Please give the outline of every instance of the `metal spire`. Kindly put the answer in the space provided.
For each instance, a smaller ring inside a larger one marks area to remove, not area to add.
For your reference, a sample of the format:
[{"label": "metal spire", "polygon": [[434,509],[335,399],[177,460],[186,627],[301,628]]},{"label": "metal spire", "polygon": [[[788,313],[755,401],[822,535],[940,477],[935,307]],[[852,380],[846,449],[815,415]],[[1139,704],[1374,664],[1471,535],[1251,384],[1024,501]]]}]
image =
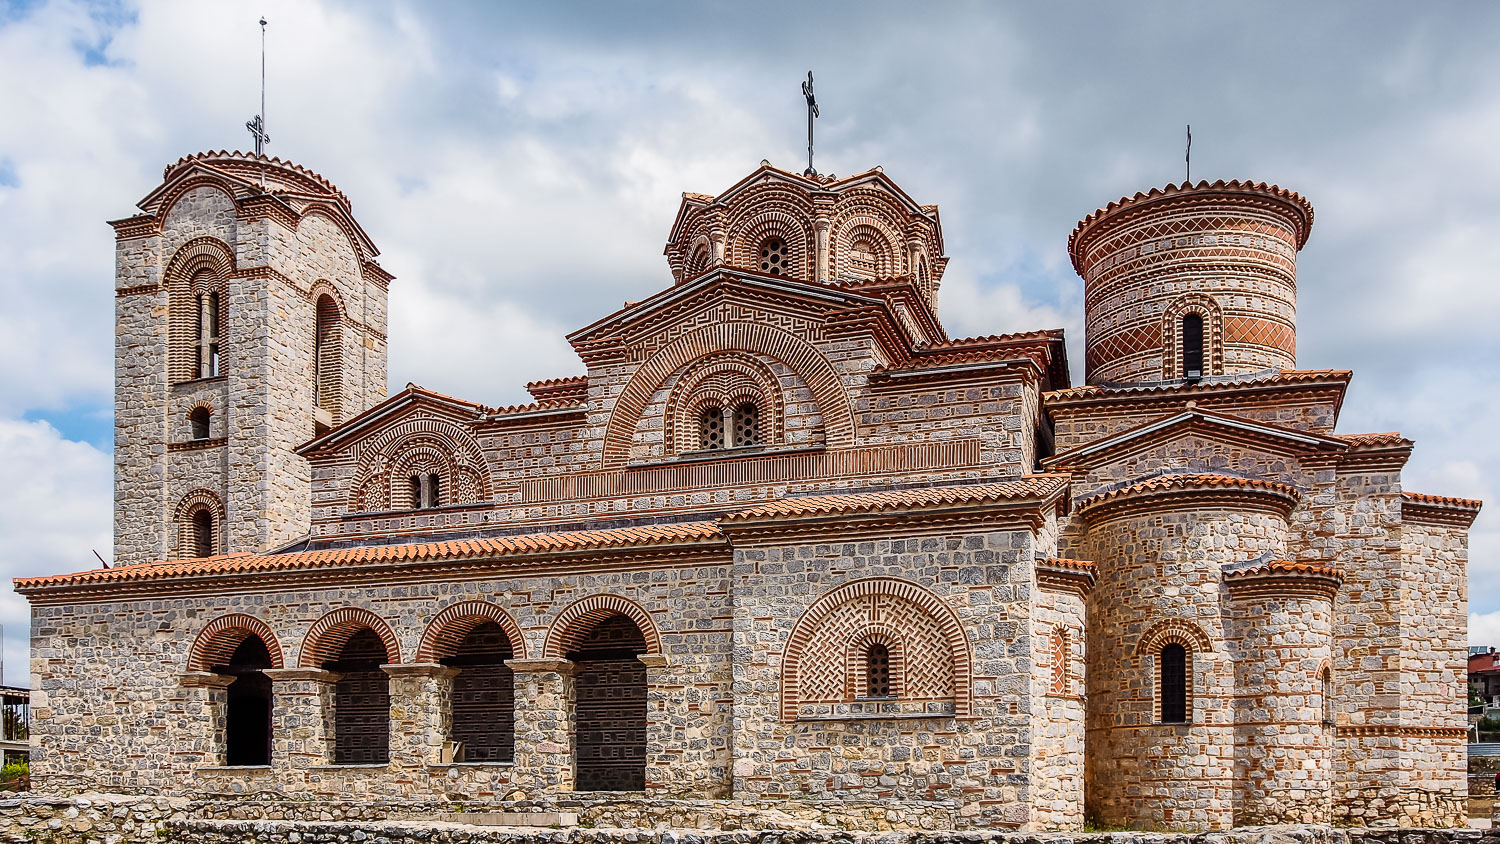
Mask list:
[{"label": "metal spire", "polygon": [[808,166],[803,175],[808,176],[816,176],[817,172],[813,165],[814,118],[820,115],[814,92],[812,71],[808,71],[807,81],[802,84],[802,91],[806,101],[808,116]]},{"label": "metal spire", "polygon": [[270,137],[266,134],[265,79],[266,54],[265,49],[265,37],[267,21],[263,16],[259,21],[261,29],[261,111],[245,124],[252,135],[255,155],[259,157],[263,155],[264,145],[270,142]]},{"label": "metal spire", "polygon": [[1190,123],[1187,127],[1186,156],[1185,154],[1186,174],[1186,181],[1191,185],[1191,146],[1192,140]]}]

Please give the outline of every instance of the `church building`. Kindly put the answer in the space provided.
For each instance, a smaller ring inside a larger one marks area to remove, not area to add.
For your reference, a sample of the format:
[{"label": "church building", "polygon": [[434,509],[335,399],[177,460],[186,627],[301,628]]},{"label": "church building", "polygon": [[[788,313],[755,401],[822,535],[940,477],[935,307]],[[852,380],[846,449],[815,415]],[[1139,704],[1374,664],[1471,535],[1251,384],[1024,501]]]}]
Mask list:
[{"label": "church building", "polygon": [[1297,369],[1297,258],[1314,220],[1299,194],[1259,182],[1182,183],[1119,200],[1082,219],[1067,244],[1085,291],[1084,384],[1073,385],[1060,329],[955,339],[938,317],[946,254],[938,207],[915,200],[879,168],[842,179],[761,166],[717,195],[686,193],[666,239],[664,288],[568,335],[587,374],[530,382],[531,403],[499,407],[411,386],[387,395],[387,307],[392,282],[345,194],[318,173],[273,157],[219,151],[181,158],[116,230],[115,565],[15,582],[32,606],[33,779],[38,788],[380,802],[676,801],[706,806],[806,806],[858,826],[869,807],[894,806],[911,826],[1078,830],[1084,822],[1198,830],[1276,822],[1462,824],[1465,818],[1466,533],[1481,503],[1405,490],[1401,476],[1414,444],[1398,433],[1336,433],[1350,371]]}]

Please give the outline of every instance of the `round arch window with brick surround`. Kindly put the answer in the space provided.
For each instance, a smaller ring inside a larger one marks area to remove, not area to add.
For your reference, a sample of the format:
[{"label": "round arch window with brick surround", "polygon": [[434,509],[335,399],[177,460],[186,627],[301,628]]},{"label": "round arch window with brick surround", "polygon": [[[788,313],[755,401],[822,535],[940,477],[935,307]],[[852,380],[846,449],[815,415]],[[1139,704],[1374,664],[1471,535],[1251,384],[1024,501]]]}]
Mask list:
[{"label": "round arch window with brick surround", "polygon": [[1153,721],[1158,724],[1185,724],[1194,722],[1194,695],[1204,680],[1198,674],[1195,657],[1212,651],[1212,642],[1204,631],[1191,621],[1173,619],[1156,624],[1142,636],[1136,647],[1137,656],[1150,671],[1153,696]]},{"label": "round arch window with brick surround", "polygon": [[776,375],[769,366],[753,356],[740,353],[725,353],[706,358],[685,367],[668,399],[664,437],[668,453],[675,454],[777,445],[783,442],[785,403]]},{"label": "round arch window with brick surround", "polygon": [[935,595],[914,583],[890,578],[870,578],[849,583],[822,596],[807,609],[791,631],[782,659],[781,716],[788,721],[831,714],[836,706],[878,700],[882,713],[917,711],[969,718],[972,708],[971,656],[968,640],[956,615]]}]

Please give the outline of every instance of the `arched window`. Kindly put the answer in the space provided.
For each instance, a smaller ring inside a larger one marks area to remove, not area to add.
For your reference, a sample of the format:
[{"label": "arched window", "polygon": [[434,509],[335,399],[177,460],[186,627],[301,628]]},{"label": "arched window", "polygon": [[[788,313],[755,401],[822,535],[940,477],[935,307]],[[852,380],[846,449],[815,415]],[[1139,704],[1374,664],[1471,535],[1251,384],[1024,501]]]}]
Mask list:
[{"label": "arched window", "polygon": [[1182,644],[1171,642],[1162,647],[1159,657],[1159,667],[1160,723],[1188,723],[1188,700],[1187,651]]},{"label": "arched window", "polygon": [[786,244],[780,237],[773,236],[762,241],[759,250],[759,267],[762,272],[778,275],[786,275],[788,258]]},{"label": "arched window", "polygon": [[441,475],[437,473],[421,473],[410,476],[409,480],[411,509],[425,509],[441,506]]},{"label": "arched window", "polygon": [[232,766],[262,766],[271,764],[272,683],[263,671],[274,667],[268,649],[261,637],[251,634],[237,646],[227,666],[214,666],[213,672],[234,677],[234,681],[227,687],[227,707],[225,728],[226,764]]},{"label": "arched window", "polygon": [[700,448],[704,450],[713,450],[725,448],[725,444],[723,410],[716,405],[705,407],[700,413],[699,419],[700,441]]},{"label": "arched window", "polygon": [[210,426],[211,412],[208,407],[199,406],[191,411],[188,416],[191,429],[191,437],[195,440],[207,439],[210,435]]},{"label": "arched window", "polygon": [[451,701],[451,738],[462,745],[461,762],[512,762],[514,758],[514,684],[512,671],[504,662],[514,656],[510,638],[498,623],[488,622],[479,625],[466,636],[453,657],[441,660],[442,664],[458,668],[461,672],[454,678]]},{"label": "arched window", "polygon": [[700,244],[692,253],[687,263],[685,276],[690,277],[694,276],[708,269],[710,261],[709,254],[709,247],[705,244]]},{"label": "arched window", "polygon": [[190,514],[188,545],[189,556],[199,558],[213,556],[217,546],[215,532],[214,516],[211,510],[205,505],[195,510]]},{"label": "arched window", "polygon": [[1321,699],[1321,720],[1324,725],[1333,725],[1335,721],[1333,676],[1330,668],[1324,667],[1320,676]]},{"label": "arched window", "polygon": [[851,241],[849,249],[849,269],[854,275],[869,279],[875,279],[880,273],[880,254],[879,249],[872,236],[862,233]]},{"label": "arched window", "polygon": [[341,394],[341,332],[342,322],[337,304],[331,295],[323,294],[317,298],[314,352],[314,388],[316,408],[327,412],[330,424],[338,422]]},{"label": "arched window", "polygon": [[886,698],[892,696],[891,670],[890,650],[886,645],[881,643],[872,643],[867,647],[865,655],[866,673],[866,695],[871,698]]},{"label": "arched window", "polygon": [[427,494],[424,503],[425,507],[436,507],[441,506],[441,484],[440,475],[436,473],[429,473],[427,476]]},{"label": "arched window", "polygon": [[1183,316],[1181,332],[1183,376],[1190,379],[1200,378],[1203,373],[1203,317],[1196,313],[1190,313]]},{"label": "arched window", "polygon": [[732,446],[737,448],[760,445],[759,414],[759,407],[753,402],[744,402],[737,406],[733,414]]},{"label": "arched window", "polygon": [[221,343],[222,313],[220,305],[220,294],[216,292],[203,292],[197,296],[197,369],[199,378],[217,377],[221,373],[220,349]]},{"label": "arched window", "polygon": [[335,660],[324,664],[323,668],[342,675],[335,685],[334,740],[334,764],[381,764],[389,761],[390,705],[388,677],[380,666],[390,661],[384,643],[374,630],[362,628],[348,639]]}]

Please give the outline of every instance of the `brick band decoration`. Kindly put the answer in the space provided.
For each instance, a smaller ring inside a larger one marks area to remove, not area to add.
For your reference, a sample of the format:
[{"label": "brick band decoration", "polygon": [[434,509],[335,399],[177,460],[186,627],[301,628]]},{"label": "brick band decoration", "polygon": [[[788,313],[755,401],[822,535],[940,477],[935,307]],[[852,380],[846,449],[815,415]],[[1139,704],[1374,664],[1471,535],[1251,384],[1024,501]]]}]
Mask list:
[{"label": "brick band decoration", "polygon": [[231,614],[215,618],[201,630],[190,649],[186,670],[192,672],[207,672],[218,666],[228,665],[236,649],[250,636],[256,636],[264,643],[270,655],[272,669],[284,668],[282,648],[274,633],[266,623],[249,615]]},{"label": "brick band decoration", "polygon": [[185,494],[174,510],[173,520],[176,536],[175,558],[189,558],[197,556],[199,527],[194,518],[198,510],[207,509],[211,515],[209,534],[206,543],[214,555],[225,552],[224,536],[227,517],[226,508],[217,494],[210,490],[199,488]]},{"label": "brick band decoration", "polygon": [[385,647],[388,664],[402,663],[399,642],[388,624],[370,610],[354,607],[346,607],[331,611],[313,624],[305,636],[301,647],[298,664],[298,668],[319,668],[324,664],[337,658],[340,652],[351,636],[363,629],[371,629],[379,636]]},{"label": "brick band decoration", "polygon": [[468,635],[477,627],[492,622],[500,626],[510,641],[514,659],[526,659],[525,641],[519,627],[504,609],[486,601],[462,601],[446,608],[437,614],[429,624],[418,647],[415,663],[431,663],[453,656]]},{"label": "brick band decoration", "polygon": [[[955,718],[968,718],[972,708],[972,662],[967,638],[958,617],[936,596],[917,584],[892,578],[868,578],[844,584],[815,601],[798,620],[789,637],[781,661],[781,718],[786,721],[796,720],[803,701],[829,698],[828,689],[848,690],[847,643],[861,639],[871,627],[881,627],[887,631],[900,630],[900,638],[912,641],[912,647],[903,646],[903,674],[891,684],[923,699],[952,698]],[[892,623],[882,621],[888,615]]]},{"label": "brick band decoration", "polygon": [[564,609],[549,628],[542,659],[563,659],[601,622],[615,616],[623,616],[633,621],[645,640],[648,654],[663,654],[659,632],[650,614],[635,602],[617,595],[594,595],[583,598]]}]

